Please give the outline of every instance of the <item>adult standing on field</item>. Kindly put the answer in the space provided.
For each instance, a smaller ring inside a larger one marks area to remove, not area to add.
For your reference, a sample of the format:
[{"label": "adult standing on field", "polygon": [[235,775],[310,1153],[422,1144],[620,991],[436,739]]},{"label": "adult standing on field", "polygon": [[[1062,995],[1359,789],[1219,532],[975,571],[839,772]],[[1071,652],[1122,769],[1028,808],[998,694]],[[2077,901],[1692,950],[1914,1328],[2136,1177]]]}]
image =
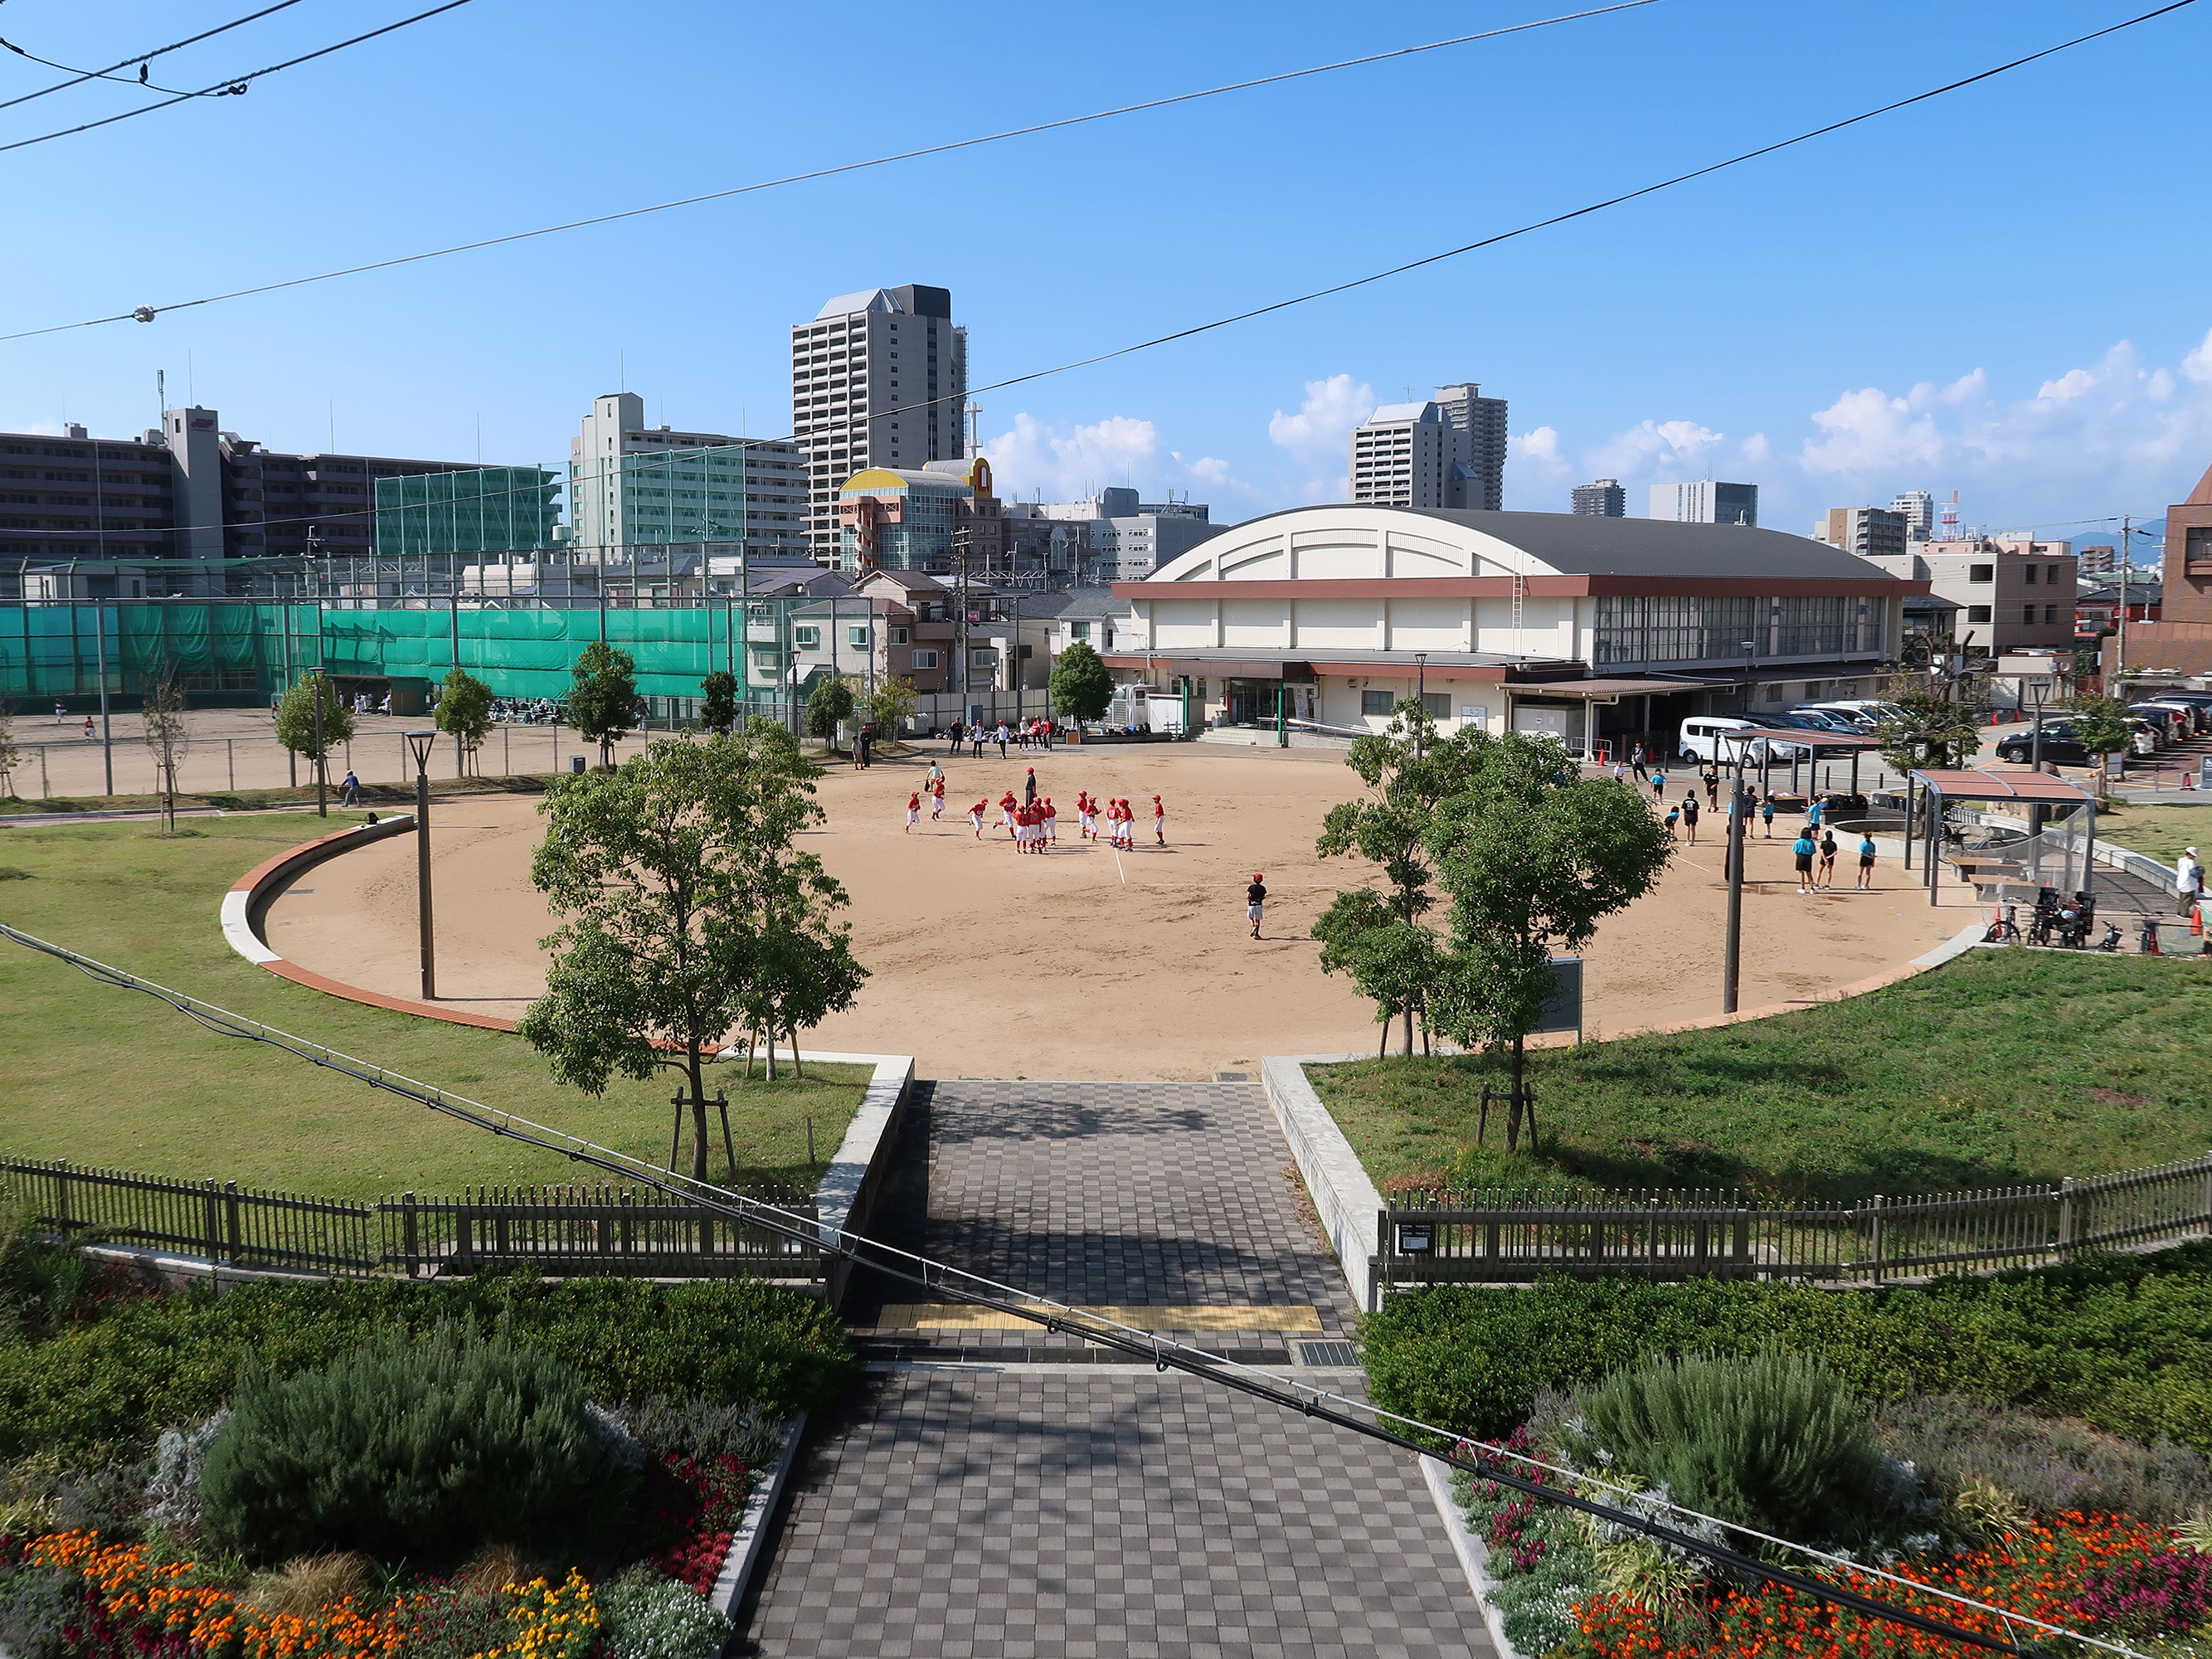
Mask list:
[{"label": "adult standing on field", "polygon": [[1006,757],[1007,747],[1011,736],[1009,728],[1002,719],[995,730],[994,739],[1000,751],[1002,758]]},{"label": "adult standing on field", "polygon": [[2179,915],[2188,917],[2204,896],[2205,877],[2197,847],[2185,848],[2177,865],[2177,900]]},{"label": "adult standing on field", "polygon": [[1639,783],[1648,779],[1647,751],[1644,745],[1639,742],[1633,746],[1629,762],[1634,775]]}]

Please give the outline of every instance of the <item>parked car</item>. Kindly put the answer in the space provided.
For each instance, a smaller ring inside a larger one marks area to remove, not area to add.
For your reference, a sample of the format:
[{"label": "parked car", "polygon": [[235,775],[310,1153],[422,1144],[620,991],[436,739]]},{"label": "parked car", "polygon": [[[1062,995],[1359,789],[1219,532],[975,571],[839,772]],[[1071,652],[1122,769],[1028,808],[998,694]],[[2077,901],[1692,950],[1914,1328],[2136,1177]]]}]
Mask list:
[{"label": "parked car", "polygon": [[2173,709],[2181,720],[2180,734],[2185,739],[2212,726],[2212,708],[2169,696],[2162,696],[2150,700],[2151,707]]},{"label": "parked car", "polygon": [[[2040,752],[2044,762],[2063,766],[2091,766],[2095,761],[2074,733],[2072,728],[2064,722],[2046,721],[2043,728]],[[2008,735],[1998,742],[1994,750],[1998,759],[2014,763],[2031,763],[2036,753],[2033,730]]]},{"label": "parked car", "polygon": [[1802,706],[1808,710],[1832,711],[1842,714],[1863,728],[1869,729],[1902,713],[1900,707],[1885,699],[1826,701]]},{"label": "parked car", "polygon": [[1794,744],[1755,738],[1746,742],[1723,743],[1723,734],[1763,726],[1766,722],[1738,717],[1701,716],[1682,721],[1678,739],[1677,759],[1688,762],[1705,761],[1717,763],[1735,760],[1739,750],[1745,751],[1744,759],[1753,763],[1769,759],[1784,763],[1809,757],[1811,750]]},{"label": "parked car", "polygon": [[1806,705],[1790,711],[1792,724],[1802,723],[1852,735],[1863,735],[1867,728],[1858,721],[1839,710],[1828,709],[1814,705]]},{"label": "parked car", "polygon": [[2178,710],[2148,702],[2137,702],[2129,705],[2129,714],[2149,724],[2156,732],[2160,747],[2168,746],[2182,738],[2185,734],[2183,717]]},{"label": "parked car", "polygon": [[2131,752],[2142,758],[2155,756],[2164,745],[2164,737],[2157,726],[2148,720],[2138,718],[2128,721],[2131,733]]}]

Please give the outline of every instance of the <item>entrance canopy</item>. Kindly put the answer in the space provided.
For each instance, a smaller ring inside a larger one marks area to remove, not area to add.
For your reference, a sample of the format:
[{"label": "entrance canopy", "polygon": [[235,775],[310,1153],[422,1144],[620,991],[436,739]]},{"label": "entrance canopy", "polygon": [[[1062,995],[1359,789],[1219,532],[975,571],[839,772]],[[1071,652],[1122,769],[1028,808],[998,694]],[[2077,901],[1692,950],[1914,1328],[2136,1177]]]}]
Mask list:
[{"label": "entrance canopy", "polygon": [[2086,808],[2086,829],[2078,838],[2069,833],[2063,839],[2067,858],[2066,876],[2070,885],[2075,853],[2079,850],[2081,891],[2093,894],[2096,827],[2096,798],[2093,793],[2057,777],[2035,771],[2002,771],[1976,768],[1915,769],[1908,774],[1906,862],[1910,868],[1912,854],[1915,785],[1920,798],[1919,812],[1924,849],[1923,876],[1932,905],[1937,902],[1937,866],[1941,859],[1947,802],[1956,800],[2020,805],[2027,813],[2031,842],[2040,854],[2045,814],[2055,807],[2062,815]]}]

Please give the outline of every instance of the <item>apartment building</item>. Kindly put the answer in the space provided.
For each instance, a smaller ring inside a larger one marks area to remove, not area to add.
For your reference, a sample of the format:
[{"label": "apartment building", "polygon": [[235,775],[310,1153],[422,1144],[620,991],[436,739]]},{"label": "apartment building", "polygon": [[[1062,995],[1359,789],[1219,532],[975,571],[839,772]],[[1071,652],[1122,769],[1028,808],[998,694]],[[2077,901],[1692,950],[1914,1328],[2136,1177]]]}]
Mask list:
[{"label": "apartment building", "polygon": [[1905,580],[1929,581],[1934,598],[1957,605],[1954,637],[1969,654],[1997,654],[2034,648],[2069,649],[2075,634],[2077,573],[2070,544],[2021,538],[1916,543],[1905,553],[1868,556],[1869,562]]},{"label": "apartment building", "polygon": [[1866,507],[1830,508],[1815,522],[1812,539],[1863,556],[1901,555],[1907,551],[1910,522],[1905,514],[1896,510]]},{"label": "apartment building", "polygon": [[793,434],[807,459],[809,477],[808,532],[817,560],[834,564],[840,546],[839,490],[848,478],[872,466],[893,471],[919,471],[933,461],[960,459],[967,453],[961,426],[966,398],[966,331],[952,323],[950,290],[917,284],[842,295],[826,301],[811,321],[791,327]]},{"label": "apartment building", "polygon": [[1571,513],[1577,515],[1621,518],[1626,516],[1626,491],[1615,478],[1601,478],[1590,483],[1575,487],[1571,493]]},{"label": "apartment building", "polygon": [[1351,496],[1355,504],[1393,505],[1423,509],[1458,508],[1493,511],[1501,508],[1503,475],[1507,447],[1507,400],[1482,398],[1474,382],[1439,386],[1433,399],[1380,405],[1349,437]]},{"label": "apartment building", "polygon": [[[374,489],[379,479],[477,470],[477,464],[344,453],[273,452],[221,427],[218,411],[197,405],[165,410],[162,425],[129,441],[92,438],[83,425],[69,424],[62,434],[0,434],[0,568],[14,571],[70,561],[144,562],[142,587],[146,595],[220,592],[212,571],[227,560],[368,556],[374,548]],[[94,580],[88,596],[129,593],[129,576],[114,571]],[[246,579],[234,570],[225,580],[234,586]]]},{"label": "apartment building", "polygon": [[772,559],[807,545],[808,477],[804,453],[795,443],[645,425],[645,402],[641,395],[622,392],[598,397],[571,442],[569,479],[573,543],[580,562],[623,562],[623,548],[674,543],[704,544],[714,552]]}]

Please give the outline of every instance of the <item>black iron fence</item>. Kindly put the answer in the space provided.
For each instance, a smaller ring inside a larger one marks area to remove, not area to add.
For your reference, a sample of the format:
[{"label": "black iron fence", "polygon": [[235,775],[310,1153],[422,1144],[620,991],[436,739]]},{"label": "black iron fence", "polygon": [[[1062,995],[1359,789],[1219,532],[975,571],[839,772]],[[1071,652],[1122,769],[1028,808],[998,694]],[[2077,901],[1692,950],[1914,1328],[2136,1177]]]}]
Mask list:
[{"label": "black iron fence", "polygon": [[1660,1280],[1704,1277],[1791,1279],[1828,1284],[1878,1283],[1946,1273],[2045,1265],[2081,1253],[2151,1246],[2212,1236],[2212,1154],[2182,1163],[2047,1185],[1844,1203],[1783,1206],[1742,1193],[1708,1190],[1592,1191],[1504,1189],[1423,1193],[1382,1210],[1373,1277],[1379,1289],[1453,1283],[1527,1283],[1545,1273],[1629,1273]]},{"label": "black iron fence", "polygon": [[[819,1248],[654,1192],[601,1187],[482,1188],[459,1195],[347,1200],[240,1188],[237,1183],[155,1177],[69,1163],[0,1158],[0,1183],[26,1195],[41,1226],[67,1237],[161,1252],[229,1267],[331,1274],[429,1277],[528,1267],[551,1277],[617,1274],[672,1279],[747,1275],[812,1283],[823,1279],[828,1259]],[[755,1186],[743,1194],[775,1206],[811,1237],[818,1216],[813,1197],[794,1188]]]}]

